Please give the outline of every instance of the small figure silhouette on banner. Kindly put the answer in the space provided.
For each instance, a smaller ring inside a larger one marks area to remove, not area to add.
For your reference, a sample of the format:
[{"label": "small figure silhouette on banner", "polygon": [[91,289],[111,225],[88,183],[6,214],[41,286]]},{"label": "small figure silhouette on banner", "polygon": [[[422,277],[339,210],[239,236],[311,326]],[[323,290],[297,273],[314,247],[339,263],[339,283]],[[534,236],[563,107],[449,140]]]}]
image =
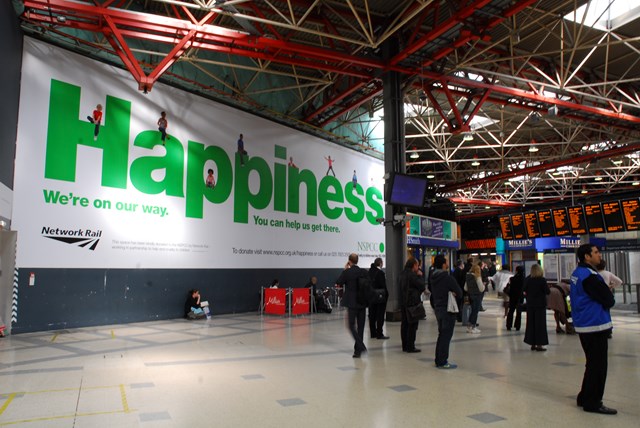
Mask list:
[{"label": "small figure silhouette on banner", "polygon": [[94,141],[97,141],[100,129],[100,126],[103,114],[102,111],[102,104],[98,104],[93,112],[92,116],[87,116],[87,119],[90,123],[95,124],[94,135]]}]

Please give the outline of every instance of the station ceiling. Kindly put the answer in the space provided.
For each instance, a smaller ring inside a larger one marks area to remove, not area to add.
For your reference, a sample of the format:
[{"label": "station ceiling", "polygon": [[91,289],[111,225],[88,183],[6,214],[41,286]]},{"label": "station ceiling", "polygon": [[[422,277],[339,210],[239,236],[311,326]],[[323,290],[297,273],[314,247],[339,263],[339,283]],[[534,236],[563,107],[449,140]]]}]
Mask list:
[{"label": "station ceiling", "polygon": [[[401,74],[405,108],[405,144],[407,173],[427,178],[432,183],[426,210],[445,204],[460,221],[543,206],[576,203],[582,200],[623,197],[640,192],[640,1],[516,0],[342,0],[12,0],[26,34],[130,70],[133,89],[151,91],[155,82],[161,81],[252,112],[377,157],[384,157],[382,94],[382,75],[392,70]],[[396,53],[383,58],[384,45],[398,42]],[[596,15],[576,12],[581,6]],[[597,11],[598,4],[610,7]]]}]

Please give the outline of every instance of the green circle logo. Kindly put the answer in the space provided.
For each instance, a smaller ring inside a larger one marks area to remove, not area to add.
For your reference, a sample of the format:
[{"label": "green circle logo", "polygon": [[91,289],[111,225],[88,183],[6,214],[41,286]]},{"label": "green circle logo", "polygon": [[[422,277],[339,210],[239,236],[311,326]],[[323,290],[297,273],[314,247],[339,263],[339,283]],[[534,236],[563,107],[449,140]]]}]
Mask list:
[{"label": "green circle logo", "polygon": [[380,253],[384,253],[384,247],[385,249],[384,243],[380,243],[379,248]]}]

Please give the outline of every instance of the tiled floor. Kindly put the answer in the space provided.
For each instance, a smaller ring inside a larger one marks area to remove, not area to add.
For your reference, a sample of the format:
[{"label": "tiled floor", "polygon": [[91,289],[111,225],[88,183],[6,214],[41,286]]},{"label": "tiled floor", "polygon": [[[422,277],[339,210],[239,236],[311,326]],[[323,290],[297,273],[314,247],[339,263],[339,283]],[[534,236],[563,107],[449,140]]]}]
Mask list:
[{"label": "tiled floor", "polygon": [[481,335],[471,335],[457,325],[451,349],[451,360],[459,365],[458,370],[442,371],[432,366],[437,331],[432,313],[428,309],[428,319],[420,323],[417,344],[424,352],[410,355],[401,352],[398,323],[388,323],[386,330],[391,340],[366,340],[370,352],[358,361],[351,358],[353,343],[345,328],[344,311],[290,319],[254,315],[214,316],[213,320],[192,322],[177,320],[20,335],[0,339],[0,426],[35,427],[412,427],[469,427],[490,425],[497,427],[557,426],[582,428],[592,426],[639,427],[640,413],[637,396],[640,385],[640,317],[632,312],[614,312],[615,336],[609,343],[609,370],[605,404],[620,410],[617,416],[590,415],[575,406],[575,397],[583,375],[584,358],[577,336],[556,335],[552,314],[548,314],[550,344],[546,353],[531,352],[522,341],[524,334],[505,331],[497,299],[486,301],[487,311],[480,314]]}]

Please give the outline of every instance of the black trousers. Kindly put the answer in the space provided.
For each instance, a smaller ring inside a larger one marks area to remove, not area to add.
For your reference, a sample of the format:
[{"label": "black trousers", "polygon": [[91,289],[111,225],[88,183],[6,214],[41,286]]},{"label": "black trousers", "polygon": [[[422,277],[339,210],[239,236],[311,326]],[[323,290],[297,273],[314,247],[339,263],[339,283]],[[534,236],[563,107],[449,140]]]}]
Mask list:
[{"label": "black trousers", "polygon": [[354,353],[360,353],[366,350],[363,340],[364,330],[366,315],[366,307],[361,308],[348,308],[348,327],[355,341],[354,346]]},{"label": "black trousers", "polygon": [[383,328],[386,311],[387,300],[385,299],[382,303],[372,304],[369,308],[369,322],[370,334],[372,338],[377,337],[383,336]]},{"label": "black trousers", "polygon": [[[507,329],[510,329],[514,326],[516,330],[520,330],[521,326],[521,316],[522,312],[520,308],[520,304],[518,302],[512,303],[510,300],[509,305],[509,309],[506,322]],[[515,322],[514,321],[514,312],[516,313]]]},{"label": "black trousers", "polygon": [[435,364],[439,367],[448,363],[450,342],[452,338],[454,331],[456,319],[456,314],[447,312],[447,307],[442,308],[435,308],[434,310],[438,325],[438,336],[435,355]]},{"label": "black trousers", "polygon": [[591,333],[579,333],[580,341],[585,354],[586,360],[585,370],[581,390],[577,397],[578,404],[582,405],[584,409],[593,410],[601,407],[606,382],[608,365],[608,337],[610,330]]},{"label": "black trousers", "polygon": [[409,322],[406,311],[406,307],[401,307],[401,333],[402,351],[409,351],[415,349],[415,345],[416,335],[418,327],[419,322]]}]

